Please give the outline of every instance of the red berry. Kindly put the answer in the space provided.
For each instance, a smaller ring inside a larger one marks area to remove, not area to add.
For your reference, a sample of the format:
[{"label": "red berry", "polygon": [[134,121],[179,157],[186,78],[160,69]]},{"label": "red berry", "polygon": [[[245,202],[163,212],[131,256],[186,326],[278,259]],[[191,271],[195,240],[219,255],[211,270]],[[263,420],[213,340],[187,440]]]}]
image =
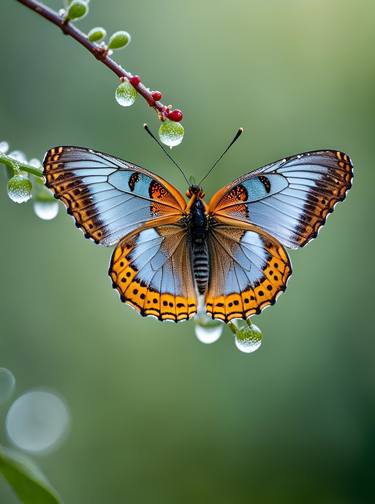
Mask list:
[{"label": "red berry", "polygon": [[152,96],[155,101],[159,101],[162,97],[162,94],[158,91],[154,91],[153,93],[152,91]]},{"label": "red berry", "polygon": [[169,119],[176,122],[180,122],[183,118],[183,114],[181,110],[177,109],[169,111],[168,116]]},{"label": "red berry", "polygon": [[134,76],[130,78],[130,82],[134,87],[138,86],[141,81],[141,79],[138,75],[134,75]]}]

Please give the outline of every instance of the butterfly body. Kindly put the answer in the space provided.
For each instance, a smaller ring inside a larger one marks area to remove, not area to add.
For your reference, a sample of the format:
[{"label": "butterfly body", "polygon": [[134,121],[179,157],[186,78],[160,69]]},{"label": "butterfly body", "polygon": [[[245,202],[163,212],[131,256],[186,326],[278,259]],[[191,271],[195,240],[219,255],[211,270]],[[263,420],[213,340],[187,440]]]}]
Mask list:
[{"label": "butterfly body", "polygon": [[191,198],[187,206],[189,210],[188,218],[189,222],[189,242],[191,247],[192,263],[192,268],[198,292],[203,295],[207,290],[209,278],[209,270],[210,266],[208,244],[209,222],[207,212],[207,206],[203,200],[203,195],[202,190],[193,186],[188,189],[187,194],[191,194]]},{"label": "butterfly body", "polygon": [[275,302],[279,294],[284,291],[291,272],[291,263],[285,248],[301,248],[314,238],[338,202],[344,199],[352,181],[352,162],[344,152],[332,150],[313,151],[285,158],[249,173],[222,188],[206,204],[202,188],[193,184],[187,191],[188,202],[171,184],[147,170],[134,164],[103,153],[80,147],[55,147],[47,153],[44,162],[45,183],[65,205],[87,237],[100,244],[108,246],[116,244],[110,264],[109,275],[122,300],[145,316],[151,316],[163,321],[183,321],[197,314],[198,297],[203,299],[205,312],[211,317],[226,322],[236,318],[247,318]]}]

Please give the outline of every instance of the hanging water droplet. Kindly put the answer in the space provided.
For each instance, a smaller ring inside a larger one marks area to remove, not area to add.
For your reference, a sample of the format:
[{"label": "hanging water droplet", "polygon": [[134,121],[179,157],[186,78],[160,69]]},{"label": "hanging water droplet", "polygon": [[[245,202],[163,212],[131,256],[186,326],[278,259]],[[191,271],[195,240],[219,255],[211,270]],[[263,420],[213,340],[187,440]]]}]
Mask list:
[{"label": "hanging water droplet", "polygon": [[8,151],[9,150],[9,146],[8,142],[4,141],[1,141],[0,144],[0,153],[6,154]]},{"label": "hanging water droplet", "polygon": [[14,392],[16,381],[14,375],[8,369],[4,368],[0,368],[0,405],[4,404],[11,396]]},{"label": "hanging water droplet", "polygon": [[29,165],[32,166],[34,168],[40,169],[42,168],[42,164],[40,160],[36,158],[32,158],[31,160],[30,158]]},{"label": "hanging water droplet", "polygon": [[40,218],[44,220],[51,220],[55,218],[58,214],[59,208],[57,201],[39,201],[35,200],[33,203],[33,208],[36,215]]},{"label": "hanging water droplet", "polygon": [[162,143],[163,143],[171,148],[181,144],[184,134],[184,128],[181,123],[169,120],[165,120],[160,126],[159,131],[159,137]]},{"label": "hanging water droplet", "polygon": [[222,334],[224,328],[224,324],[220,324],[213,326],[207,326],[196,324],[195,328],[195,332],[197,339],[201,342],[206,344],[210,344],[215,342],[219,339]]},{"label": "hanging water droplet", "polygon": [[14,150],[8,154],[9,157],[21,163],[27,163],[27,160],[25,155],[22,151],[16,150]]},{"label": "hanging water droplet", "polygon": [[137,95],[136,91],[129,81],[126,80],[122,82],[119,85],[116,90],[115,95],[116,100],[121,106],[126,107],[133,105],[136,99]]},{"label": "hanging water droplet", "polygon": [[8,412],[6,419],[6,430],[9,438],[14,445],[23,450],[35,453],[48,451],[55,447],[62,440],[68,429],[70,421],[70,415],[66,403],[58,396],[50,392],[39,390],[35,390],[26,393],[21,396],[13,403]]},{"label": "hanging water droplet", "polygon": [[19,203],[24,203],[28,201],[32,196],[32,186],[31,182],[26,175],[22,174],[16,174],[8,180],[7,189],[8,195],[10,199],[14,202]]},{"label": "hanging water droplet", "polygon": [[244,327],[239,328],[236,332],[235,337],[235,344],[238,349],[242,352],[247,353],[251,353],[259,349],[262,343],[262,332],[255,324],[251,323],[251,324]]},{"label": "hanging water droplet", "polygon": [[210,344],[216,342],[220,337],[222,333],[225,325],[220,322],[213,320],[207,316],[203,311],[198,313],[194,320],[195,322],[195,332],[197,339],[201,342],[206,344]]}]

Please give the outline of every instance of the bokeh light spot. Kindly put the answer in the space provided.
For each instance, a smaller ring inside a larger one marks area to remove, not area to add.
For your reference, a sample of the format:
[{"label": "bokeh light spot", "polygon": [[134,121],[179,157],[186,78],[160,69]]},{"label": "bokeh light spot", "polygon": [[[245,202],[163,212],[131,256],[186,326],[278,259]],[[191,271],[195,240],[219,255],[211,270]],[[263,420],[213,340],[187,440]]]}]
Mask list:
[{"label": "bokeh light spot", "polygon": [[49,451],[55,447],[62,440],[68,429],[70,422],[70,415],[66,404],[61,398],[51,392],[40,390],[33,390],[22,395],[13,403],[8,412],[6,419],[6,431],[11,442],[19,448],[25,451],[33,453],[39,453]]}]

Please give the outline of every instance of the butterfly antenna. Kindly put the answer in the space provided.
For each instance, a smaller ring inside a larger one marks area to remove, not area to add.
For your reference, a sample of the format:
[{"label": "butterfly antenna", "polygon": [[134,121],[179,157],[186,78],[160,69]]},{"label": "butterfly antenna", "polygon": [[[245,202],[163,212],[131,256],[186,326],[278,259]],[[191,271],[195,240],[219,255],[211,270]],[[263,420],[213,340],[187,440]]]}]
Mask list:
[{"label": "butterfly antenna", "polygon": [[188,180],[180,166],[178,164],[159,141],[151,131],[146,123],[145,122],[144,127],[144,128],[154,141],[156,142],[166,155],[173,163],[179,170],[183,176],[188,185],[189,187],[190,185],[189,180]]},{"label": "butterfly antenna", "polygon": [[240,137],[244,130],[243,128],[239,128],[239,129],[233,139],[225,150],[215,162],[211,167],[207,173],[201,180],[199,184],[200,186],[205,179],[206,179],[216,166],[219,162],[232,146],[238,139]]}]

